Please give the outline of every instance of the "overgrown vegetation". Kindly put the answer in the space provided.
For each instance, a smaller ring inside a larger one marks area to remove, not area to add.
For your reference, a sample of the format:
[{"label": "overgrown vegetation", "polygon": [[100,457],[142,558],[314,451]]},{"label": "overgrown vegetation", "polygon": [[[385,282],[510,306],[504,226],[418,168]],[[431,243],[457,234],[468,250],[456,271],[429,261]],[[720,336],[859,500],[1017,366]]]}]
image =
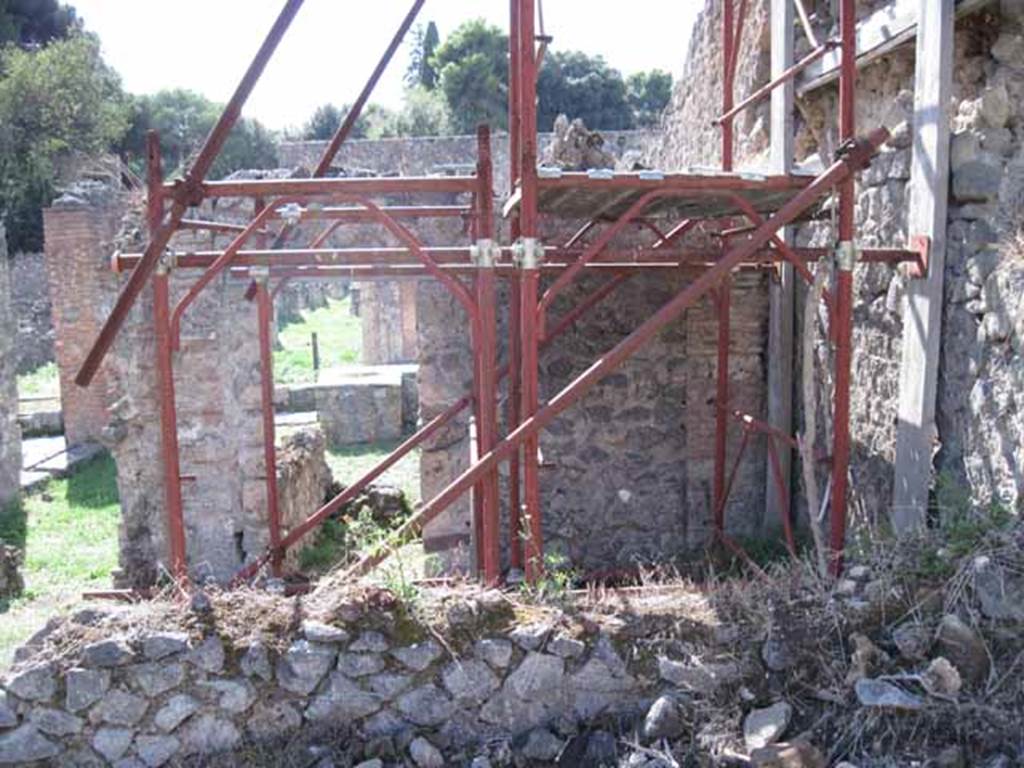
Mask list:
[{"label": "overgrown vegetation", "polygon": [[105,454],[81,466],[70,478],[52,480],[20,501],[0,512],[0,539],[25,551],[23,574],[26,584],[25,592],[14,601],[0,605],[0,667],[7,663],[14,648],[45,623],[46,619],[80,600],[81,592],[110,587],[111,574],[118,562],[118,532],[120,509],[114,460]]}]

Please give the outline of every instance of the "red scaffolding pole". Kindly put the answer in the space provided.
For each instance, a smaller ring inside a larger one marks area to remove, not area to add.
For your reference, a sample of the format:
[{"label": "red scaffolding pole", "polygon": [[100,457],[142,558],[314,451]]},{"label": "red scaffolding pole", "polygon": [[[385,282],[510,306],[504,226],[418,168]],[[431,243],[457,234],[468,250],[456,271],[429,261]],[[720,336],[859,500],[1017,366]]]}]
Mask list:
[{"label": "red scaffolding pole", "polygon": [[[540,66],[535,28],[536,0],[510,0],[509,125],[512,248],[501,248],[495,233],[490,135],[486,125],[478,133],[478,161],[475,175],[378,178],[323,178],[425,0],[415,0],[345,120],[326,148],[313,178],[206,181],[206,176],[255,84],[303,2],[288,0],[185,178],[170,184],[162,182],[158,141],[150,134],[147,218],[151,237],[144,254],[118,256],[116,266],[133,271],[76,379],[83,387],[92,379],[144,285],[152,277],[166,510],[171,568],[177,580],[188,578],[172,359],[184,311],[218,275],[259,278],[251,287],[257,306],[269,534],[269,550],[238,575],[251,576],[268,562],[280,576],[285,551],[387,468],[472,404],[477,455],[470,468],[414,516],[400,532],[415,533],[467,490],[475,487],[474,510],[479,575],[490,585],[500,582],[502,561],[497,462],[509,460],[509,565],[535,581],[544,571],[544,523],[541,503],[539,437],[541,430],[699,298],[713,291],[718,326],[715,417],[713,525],[717,538],[735,547],[724,531],[728,494],[752,432],[767,433],[770,473],[781,475],[773,441],[792,437],[766,432],[758,418],[743,416],[743,441],[729,473],[727,435],[732,409],[729,374],[732,271],[790,261],[805,279],[811,276],[810,263],[827,255],[822,249],[791,249],[777,238],[778,229],[801,216],[828,191],[838,189],[837,277],[827,301],[832,318],[835,365],[834,442],[831,453],[830,564],[836,574],[842,568],[850,451],[850,374],[852,319],[852,270],[857,260],[894,262],[918,256],[894,249],[859,252],[854,243],[854,171],[865,165],[887,134],[878,130],[865,140],[855,140],[855,0],[840,0],[840,150],[835,163],[815,179],[793,175],[759,176],[734,173],[735,115],[786,81],[837,43],[817,44],[803,60],[736,103],[736,73],[749,0],[722,0],[721,174],[612,174],[608,177],[572,171],[539,177],[537,158],[537,74]],[[474,360],[472,392],[433,420],[359,481],[284,536],[277,507],[271,341],[273,301],[268,279],[339,278],[359,279],[436,278],[467,312]],[[540,404],[539,351],[635,271],[685,270],[698,275],[669,302],[550,401]],[[552,199],[571,199],[575,191],[604,196],[605,205],[572,214],[584,224],[563,247],[543,247],[540,213],[559,215]],[[463,217],[472,231],[471,246],[429,248],[402,221]],[[257,213],[246,225],[185,217],[186,210],[221,197],[254,199]],[[609,271],[612,277],[547,330],[547,315],[554,301],[584,271]],[[398,244],[384,247],[331,249],[325,245],[343,223],[372,223],[384,229]],[[173,233],[188,229],[233,236],[225,250],[167,256]],[[721,248],[687,250],[673,244],[697,225],[723,230],[735,208],[750,224],[720,232]],[[508,362],[498,368],[497,282],[509,277]],[[171,312],[168,271],[173,267],[205,270]],[[302,222],[329,221],[309,248],[284,248],[285,236]],[[654,232],[655,242],[614,251],[612,242],[634,223]],[[505,438],[499,437],[496,389],[505,372],[509,375]],[[382,558],[386,547],[364,559],[351,573],[360,574]],[[673,201],[688,217],[670,228]],[[271,221],[285,220],[268,249]],[[603,229],[589,246],[583,242],[596,225]],[[541,297],[543,276],[553,278]]]}]

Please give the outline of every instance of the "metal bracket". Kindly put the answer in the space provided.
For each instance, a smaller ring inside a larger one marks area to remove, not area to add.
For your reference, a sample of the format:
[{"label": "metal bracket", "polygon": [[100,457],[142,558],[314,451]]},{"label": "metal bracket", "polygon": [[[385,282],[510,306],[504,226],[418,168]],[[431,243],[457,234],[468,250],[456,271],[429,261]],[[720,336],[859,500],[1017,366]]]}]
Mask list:
[{"label": "metal bracket", "polygon": [[500,255],[500,248],[492,239],[482,239],[470,246],[470,256],[475,266],[482,268],[494,268]]},{"label": "metal bracket", "polygon": [[857,147],[859,142],[854,138],[848,138],[841,143],[835,150],[834,155],[834,159],[837,161],[842,160],[849,156]]},{"label": "metal bracket", "polygon": [[178,255],[172,249],[165,249],[157,264],[156,269],[157,274],[164,275],[170,274],[178,265]]},{"label": "metal bracket", "polygon": [[249,277],[255,282],[259,284],[265,284],[269,282],[270,274],[270,267],[265,265],[258,265],[249,267]]},{"label": "metal bracket", "polygon": [[304,213],[303,207],[297,203],[292,202],[278,208],[276,212],[286,223],[292,226],[298,225],[302,218]]},{"label": "metal bracket", "polygon": [[544,249],[539,239],[535,238],[522,238],[513,245],[513,256],[515,267],[522,269],[538,269],[544,261]]},{"label": "metal bracket", "polygon": [[856,246],[853,241],[842,241],[837,244],[835,252],[837,269],[845,271],[852,271],[857,263],[859,256],[859,250]]},{"label": "metal bracket", "polygon": [[931,239],[928,235],[911,235],[909,250],[916,252],[918,255],[918,261],[908,263],[907,273],[910,278],[923,279],[928,276],[930,259]]}]

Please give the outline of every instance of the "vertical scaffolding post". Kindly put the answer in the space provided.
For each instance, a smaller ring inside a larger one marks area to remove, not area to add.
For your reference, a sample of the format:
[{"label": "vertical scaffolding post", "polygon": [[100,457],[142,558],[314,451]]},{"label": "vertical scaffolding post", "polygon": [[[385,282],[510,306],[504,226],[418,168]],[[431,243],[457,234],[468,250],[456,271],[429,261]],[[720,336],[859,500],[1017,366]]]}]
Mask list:
[{"label": "vertical scaffolding post", "polygon": [[[520,78],[520,154],[521,212],[520,269],[521,277],[520,300],[521,374],[522,400],[521,419],[530,420],[539,409],[538,358],[538,299],[540,266],[542,259],[538,222],[536,93],[537,72],[534,28],[535,14],[535,0],[520,0],[519,26]],[[529,531],[526,558],[526,576],[529,581],[535,581],[543,572],[543,538],[539,486],[539,438],[534,432],[523,442],[523,502]]]},{"label": "vertical scaffolding post", "polygon": [[273,390],[272,334],[273,316],[272,300],[268,288],[269,268],[252,268],[251,275],[255,283],[259,338],[261,389],[261,402],[266,495],[272,572],[275,577],[282,576],[283,556],[281,545],[281,533],[277,479]]},{"label": "vertical scaffolding post", "polygon": [[[508,351],[508,394],[506,412],[507,432],[511,433],[520,425],[521,389],[520,336],[521,332],[520,315],[521,303],[520,277],[518,273],[507,282],[509,288]],[[520,175],[521,161],[520,138],[520,43],[519,0],[510,0],[510,37],[509,138],[510,187],[513,192]],[[520,481],[520,451],[516,450],[510,457],[508,464],[509,554],[509,568],[520,572],[523,568],[523,554],[521,522]],[[521,236],[518,209],[510,224],[510,234],[514,243]]]},{"label": "vertical scaffolding post", "polygon": [[[179,584],[184,584],[188,579],[181,488],[180,464],[173,370],[173,357],[170,332],[169,265],[162,259],[157,265],[152,279],[154,299],[154,327],[156,347],[156,365],[160,390],[160,419],[165,513],[167,522],[168,544],[171,574]],[[147,220],[150,236],[161,226],[164,214],[162,157],[157,131],[150,131],[147,136]]]},{"label": "vertical scaffolding post", "polygon": [[939,433],[935,421],[940,350],[949,175],[949,107],[953,79],[954,0],[920,0],[916,49],[914,138],[908,218],[909,242],[927,253],[927,269],[908,284],[903,316],[903,335],[895,461],[892,525],[898,534],[911,533],[925,526],[933,466],[933,453]]},{"label": "vertical scaffolding post", "polygon": [[[717,541],[724,534],[729,386],[729,360],[731,293],[731,281],[727,276],[716,289],[715,302],[718,331],[717,343],[713,496],[714,532]],[[732,109],[734,101],[734,75],[735,47],[738,43],[738,34],[735,27],[733,0],[723,0],[723,58],[722,67],[723,89],[722,97],[723,115]],[[733,149],[734,145],[733,118],[729,117],[722,122],[722,146],[721,151],[723,171],[730,172],[733,168]]]},{"label": "vertical scaffolding post", "polygon": [[[478,442],[480,455],[485,455],[492,450],[496,442],[497,329],[496,318],[496,265],[497,249],[494,241],[493,170],[489,127],[483,124],[478,130],[478,177],[480,187],[478,191],[478,239],[474,248],[474,259],[477,267],[476,298],[480,319],[480,342],[478,346],[479,374],[477,400],[479,404]],[[496,468],[485,476],[482,482],[483,500],[482,519],[483,575],[487,585],[495,585],[500,577],[500,516],[498,490],[498,474]]]},{"label": "vertical scaffolding post", "polygon": [[[853,274],[857,253],[854,241],[855,183],[853,173],[839,184],[837,273],[835,291],[835,390],[830,539],[831,556],[830,567],[834,576],[842,572],[845,541],[850,447],[850,386],[852,343],[852,296]],[[839,88],[840,114],[839,138],[841,147],[849,147],[855,135],[856,39],[856,19],[855,0],[840,0],[841,62]]]},{"label": "vertical scaffolding post", "polygon": [[[778,265],[769,285],[768,380],[768,422],[782,433],[792,435],[792,412],[795,297],[794,286],[795,277],[793,265],[783,260]],[[792,171],[794,140],[794,85],[791,79],[773,89],[771,97],[771,168],[774,173],[787,174]],[[792,450],[788,442],[769,440],[769,465],[766,474],[766,525],[788,524],[792,512],[786,500],[790,499]],[[774,81],[792,66],[794,53],[794,6],[798,4],[790,0],[771,0],[771,76]],[[791,232],[784,228],[778,237],[788,245],[792,245]]]}]

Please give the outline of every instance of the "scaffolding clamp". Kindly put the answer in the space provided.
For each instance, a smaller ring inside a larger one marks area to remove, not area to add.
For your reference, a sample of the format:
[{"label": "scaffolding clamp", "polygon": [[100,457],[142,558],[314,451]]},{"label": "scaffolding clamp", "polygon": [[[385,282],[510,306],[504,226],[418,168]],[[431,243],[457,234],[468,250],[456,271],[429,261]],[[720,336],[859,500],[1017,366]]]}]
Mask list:
[{"label": "scaffolding clamp", "polygon": [[249,276],[255,283],[264,285],[269,282],[270,274],[270,267],[266,265],[257,265],[249,267]]},{"label": "scaffolding clamp", "polygon": [[492,239],[479,239],[470,248],[470,254],[472,262],[476,267],[485,268],[494,268],[500,255],[500,248]]},{"label": "scaffolding clamp", "polygon": [[304,211],[301,205],[295,202],[291,202],[277,209],[278,215],[289,225],[294,226],[298,225],[302,218]]},{"label": "scaffolding clamp", "polygon": [[842,241],[837,244],[835,253],[837,268],[843,271],[852,271],[854,268],[859,258],[859,250],[853,241]]},{"label": "scaffolding clamp", "polygon": [[156,273],[161,276],[168,275],[178,266],[178,254],[169,248],[164,250],[156,266]]},{"label": "scaffolding clamp", "polygon": [[544,260],[544,250],[539,238],[522,238],[513,245],[513,256],[515,267],[522,269],[539,269]]}]

